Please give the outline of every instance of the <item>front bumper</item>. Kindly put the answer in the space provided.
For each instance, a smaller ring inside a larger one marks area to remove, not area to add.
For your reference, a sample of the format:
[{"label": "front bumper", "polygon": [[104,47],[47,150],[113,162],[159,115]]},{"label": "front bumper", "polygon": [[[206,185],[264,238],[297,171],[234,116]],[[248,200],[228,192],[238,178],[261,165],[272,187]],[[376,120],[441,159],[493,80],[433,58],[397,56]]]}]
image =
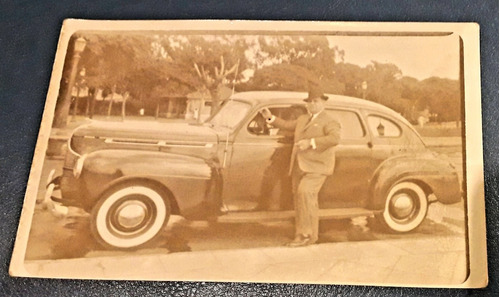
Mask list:
[{"label": "front bumper", "polygon": [[61,203],[63,199],[53,196],[54,191],[60,191],[60,184],[61,176],[55,177],[54,178],[55,172],[53,168],[49,174],[47,181],[46,190],[43,202],[43,206],[57,216],[67,216],[69,209]]}]

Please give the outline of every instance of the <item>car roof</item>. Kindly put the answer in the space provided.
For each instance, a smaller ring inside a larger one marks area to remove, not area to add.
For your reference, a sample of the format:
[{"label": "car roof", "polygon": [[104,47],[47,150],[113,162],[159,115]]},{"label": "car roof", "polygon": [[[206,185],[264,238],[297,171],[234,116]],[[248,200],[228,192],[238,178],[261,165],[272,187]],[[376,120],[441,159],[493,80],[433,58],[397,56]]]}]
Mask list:
[{"label": "car roof", "polygon": [[[289,103],[292,101],[299,103],[308,96],[308,93],[304,92],[274,91],[252,91],[248,92],[235,93],[231,98],[237,100],[243,100],[249,102],[253,105],[263,104],[272,102],[275,103]],[[361,108],[382,112],[386,114],[394,117],[404,122],[410,126],[412,125],[401,115],[395,111],[383,105],[370,101],[358,98],[347,96],[331,94],[325,94],[329,97],[326,102],[326,106]]]}]

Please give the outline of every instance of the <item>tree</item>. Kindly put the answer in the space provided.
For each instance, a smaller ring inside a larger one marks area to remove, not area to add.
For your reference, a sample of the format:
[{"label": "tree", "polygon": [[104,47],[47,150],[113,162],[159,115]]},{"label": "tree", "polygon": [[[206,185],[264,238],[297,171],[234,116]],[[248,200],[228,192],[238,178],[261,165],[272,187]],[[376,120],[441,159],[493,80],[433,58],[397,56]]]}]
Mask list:
[{"label": "tree", "polygon": [[[88,44],[89,51],[82,62],[89,68],[87,81],[92,87],[106,89],[110,90],[110,95],[107,115],[110,116],[115,93],[124,94],[127,92],[135,95],[152,83],[147,81],[144,86],[144,81],[140,85],[130,78],[137,72],[141,72],[145,68],[151,68],[152,64],[152,53],[151,46],[152,38],[147,35],[132,35],[128,34],[124,35],[120,34],[116,35],[98,34],[87,34]],[[125,111],[125,102],[128,97],[122,96],[122,117],[124,117]],[[151,74],[152,82],[156,81]]]},{"label": "tree", "polygon": [[[69,90],[69,82],[72,69],[71,70],[74,48],[74,44],[77,36],[72,36],[69,41],[68,47],[66,55],[65,60],[62,76],[60,84],[60,88],[57,102],[56,103],[54,119],[53,123],[53,127],[58,128],[62,128],[66,127],[67,123],[67,118],[69,113],[71,101],[71,96],[66,96],[67,93],[71,94],[71,90]],[[76,69],[73,71],[77,71]]]},{"label": "tree", "polygon": [[[92,116],[95,96],[97,89],[113,89],[123,92],[126,90],[134,90],[137,86],[126,79],[129,74],[134,72],[141,67],[148,67],[152,63],[150,46],[151,38],[147,35],[79,33],[72,37],[72,41],[78,37],[83,37],[87,42],[86,48],[81,55],[81,59],[77,71],[86,70],[86,83],[89,88],[93,90],[92,95],[87,98],[92,102],[87,102],[87,106],[91,106],[90,111]],[[53,123],[54,127],[64,127],[66,124],[70,102],[63,97],[68,87],[69,66],[71,57],[67,55],[65,62],[59,97],[56,107],[55,119]],[[68,53],[72,53],[72,48],[73,42],[69,42]]]},{"label": "tree", "polygon": [[223,85],[227,85],[230,81],[235,82],[240,74],[240,70],[245,68],[248,63],[245,57],[245,50],[249,47],[244,37],[235,35],[222,35],[202,36],[194,35],[192,36],[165,36],[160,39],[161,48],[165,53],[165,57],[170,65],[176,65],[182,69],[182,72],[171,73],[178,80],[183,81],[201,92],[207,90],[210,94],[212,101],[212,114],[217,111],[222,99],[219,91]]},{"label": "tree", "polygon": [[420,88],[422,96],[419,100],[424,104],[429,107],[430,111],[437,114],[440,121],[459,121],[461,117],[462,104],[461,97],[460,85],[458,81],[454,80],[439,78],[435,77],[431,77],[420,82]]},{"label": "tree", "polygon": [[274,90],[297,91],[306,91],[308,86],[307,81],[315,75],[304,67],[286,63],[282,63],[263,67],[263,68],[256,70],[252,79],[243,88],[247,90]]},{"label": "tree", "polygon": [[323,36],[261,36],[254,42],[253,59],[256,70],[253,77],[246,85],[243,89],[272,89],[296,91],[307,91],[310,82],[321,85],[325,92],[338,93],[344,91],[344,85],[337,80],[335,71],[336,61],[341,60],[343,56],[343,52],[336,47],[330,46],[328,40]]},{"label": "tree", "polygon": [[[78,71],[86,69],[85,83],[89,90],[86,112],[92,118],[97,89],[105,90],[109,94],[129,94],[122,102],[122,118],[126,113],[127,100],[138,100],[148,106],[159,106],[158,98],[183,97],[196,90],[209,93],[213,101],[212,113],[216,111],[222,99],[219,90],[224,86],[234,86],[239,90],[273,90],[306,91],[310,82],[320,85],[325,92],[360,97],[386,105],[405,115],[411,115],[411,109],[430,108],[433,113],[439,113],[442,119],[458,119],[460,115],[460,91],[458,81],[433,78],[422,81],[403,76],[396,64],[374,62],[364,67],[343,62],[344,51],[331,44],[325,36],[263,35],[186,35],[149,33],[122,33],[118,34],[79,32],[87,41],[87,46],[82,55]],[[54,126],[65,124],[71,102],[62,97],[67,88],[71,55],[67,55],[56,113]],[[365,80],[369,87],[365,90],[360,87]],[[73,42],[69,42],[68,53],[72,53]],[[253,73],[248,78],[242,72]],[[112,99],[107,109],[111,111]]]},{"label": "tree", "polygon": [[222,99],[218,91],[226,78],[231,74],[237,72],[239,61],[229,69],[225,69],[224,57],[222,54],[220,58],[221,62],[220,67],[215,66],[213,75],[210,75],[203,66],[199,67],[197,63],[194,63],[194,67],[198,76],[201,80],[203,84],[203,88],[207,89],[211,93],[212,103],[211,115],[215,114],[218,110]]}]

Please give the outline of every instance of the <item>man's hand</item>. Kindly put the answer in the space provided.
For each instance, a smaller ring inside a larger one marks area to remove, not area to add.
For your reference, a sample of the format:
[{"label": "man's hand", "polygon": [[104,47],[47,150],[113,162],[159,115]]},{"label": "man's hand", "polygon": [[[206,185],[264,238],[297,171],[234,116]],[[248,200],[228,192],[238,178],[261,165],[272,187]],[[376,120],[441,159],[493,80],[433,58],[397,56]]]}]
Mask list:
[{"label": "man's hand", "polygon": [[267,108],[265,108],[260,111],[260,112],[263,117],[267,120],[271,119],[273,115],[269,109]]},{"label": "man's hand", "polygon": [[302,139],[295,143],[295,144],[301,152],[302,151],[309,149],[311,147],[311,143],[310,139]]}]

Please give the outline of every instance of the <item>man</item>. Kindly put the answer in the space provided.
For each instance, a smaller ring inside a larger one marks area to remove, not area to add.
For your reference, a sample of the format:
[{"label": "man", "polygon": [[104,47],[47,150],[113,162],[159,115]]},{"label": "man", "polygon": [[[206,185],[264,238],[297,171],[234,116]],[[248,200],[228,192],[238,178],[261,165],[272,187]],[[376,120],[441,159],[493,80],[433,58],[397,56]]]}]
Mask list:
[{"label": "man", "polygon": [[334,148],[340,141],[340,124],[324,112],[325,103],[328,98],[319,89],[315,88],[310,90],[308,97],[304,100],[309,113],[291,121],[286,121],[275,116],[267,109],[260,111],[267,122],[278,128],[294,131],[294,145],[291,156],[289,173],[292,174],[292,190],[294,195],[295,215],[295,239],[287,246],[296,247],[314,244],[318,239],[319,220],[318,215],[318,194],[327,177],[333,173],[335,162]]}]

